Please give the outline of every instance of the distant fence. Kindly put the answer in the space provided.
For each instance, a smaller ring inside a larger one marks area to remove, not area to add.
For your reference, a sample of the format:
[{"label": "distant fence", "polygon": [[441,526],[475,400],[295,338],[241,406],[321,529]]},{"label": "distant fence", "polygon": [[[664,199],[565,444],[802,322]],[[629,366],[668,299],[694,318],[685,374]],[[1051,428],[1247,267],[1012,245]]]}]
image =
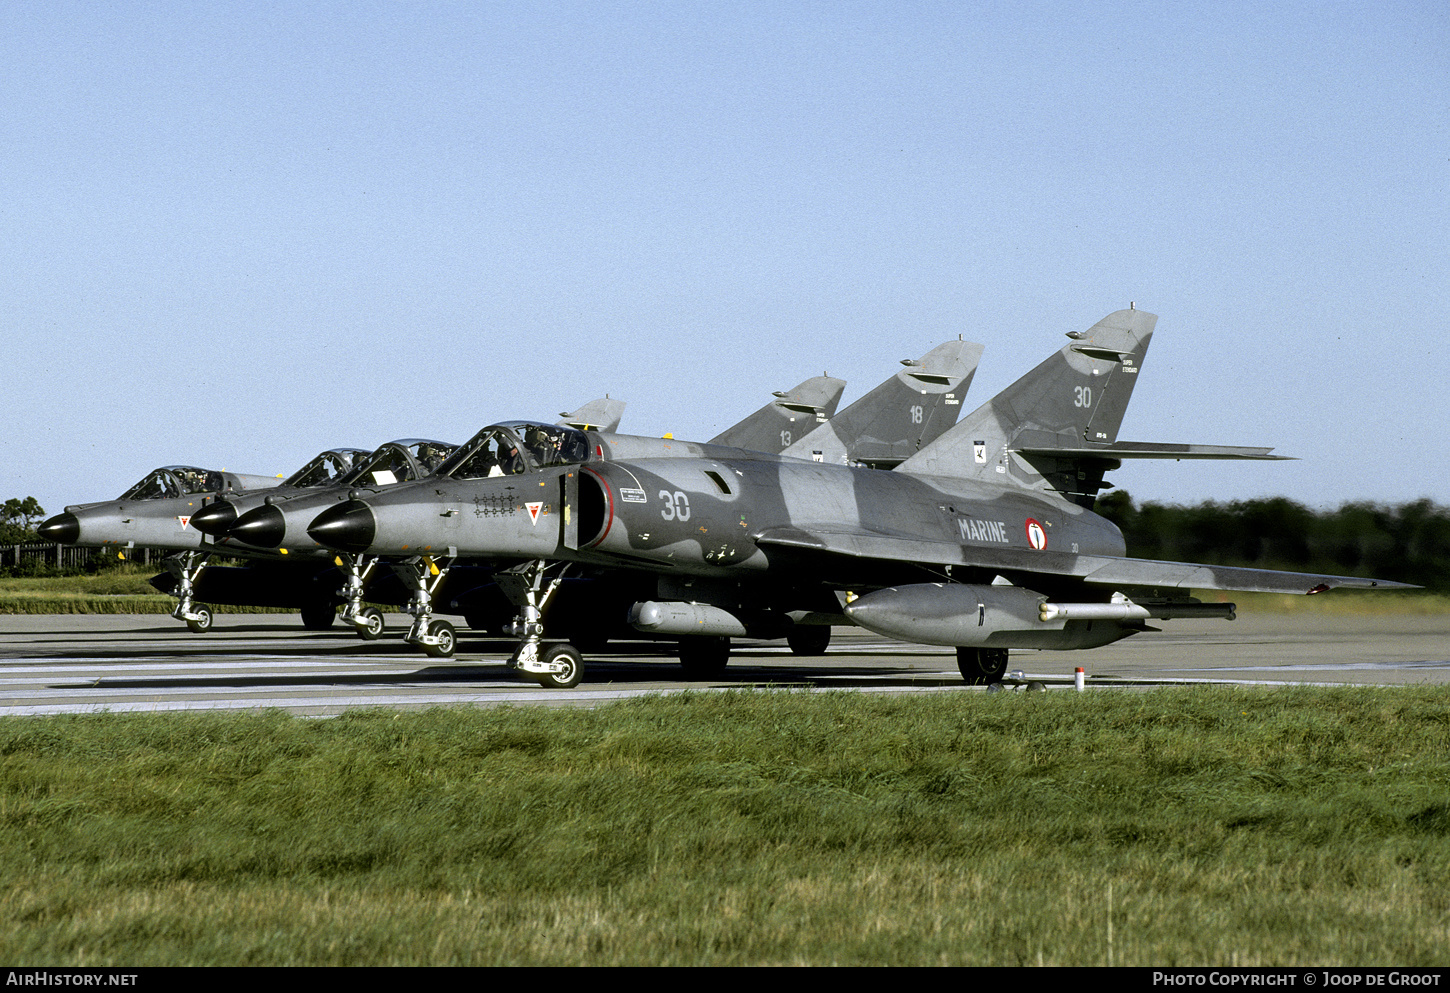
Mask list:
[{"label": "distant fence", "polygon": [[[0,545],[0,568],[18,567],[23,563],[39,563],[59,570],[84,569],[102,549],[53,543],[30,542],[20,544]],[[154,561],[159,562],[165,553],[147,548],[132,548],[124,551],[127,561],[148,565]],[[117,550],[107,551],[108,556],[116,556]]]}]

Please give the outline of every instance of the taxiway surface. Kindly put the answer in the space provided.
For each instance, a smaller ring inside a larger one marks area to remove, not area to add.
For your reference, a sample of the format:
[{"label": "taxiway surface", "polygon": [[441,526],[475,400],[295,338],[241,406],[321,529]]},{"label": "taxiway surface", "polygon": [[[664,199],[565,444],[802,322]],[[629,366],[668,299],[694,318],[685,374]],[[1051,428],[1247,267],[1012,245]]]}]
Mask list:
[{"label": "taxiway surface", "polygon": [[[379,642],[363,642],[340,623],[325,632],[306,631],[293,615],[222,615],[209,634],[197,635],[164,615],[0,615],[0,715],[173,710],[283,709],[300,714],[331,715],[359,707],[417,708],[442,705],[545,704],[588,705],[649,693],[755,686],[779,686],[875,692],[982,692],[963,685],[950,650],[891,641],[857,629],[837,628],[828,655],[796,658],[779,642],[738,642],[722,677],[686,681],[663,643],[630,643],[587,657],[584,681],[572,691],[545,690],[502,664],[513,645],[462,631],[456,659],[427,659],[400,641],[407,615],[389,615],[389,633]],[[1009,668],[1052,685],[1070,684],[1075,666],[1085,667],[1088,686],[1140,686],[1174,682],[1397,684],[1450,682],[1450,615],[1325,616],[1264,614],[1225,621],[1163,621],[1164,630],[1084,652],[1012,652]]]}]

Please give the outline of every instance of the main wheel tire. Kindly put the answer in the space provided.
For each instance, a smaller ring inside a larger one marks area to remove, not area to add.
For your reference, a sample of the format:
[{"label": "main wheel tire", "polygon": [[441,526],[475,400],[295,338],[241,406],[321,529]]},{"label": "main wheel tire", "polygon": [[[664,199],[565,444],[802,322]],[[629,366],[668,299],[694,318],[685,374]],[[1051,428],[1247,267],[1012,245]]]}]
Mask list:
[{"label": "main wheel tire", "polygon": [[456,649],[457,641],[456,630],[450,622],[442,620],[435,620],[429,625],[428,634],[440,640],[435,644],[424,644],[420,646],[427,655],[438,658],[452,657]]},{"label": "main wheel tire", "polygon": [[681,667],[686,675],[697,678],[706,678],[717,675],[723,671],[728,663],[730,651],[730,638],[721,636],[688,636],[680,639],[679,648],[679,656]]},{"label": "main wheel tire", "polygon": [[356,632],[361,639],[370,641],[379,639],[385,631],[386,624],[384,616],[380,610],[374,607],[362,608],[357,617],[365,623],[356,625]]},{"label": "main wheel tire", "polygon": [[187,628],[194,633],[206,633],[211,629],[213,621],[213,611],[207,604],[192,604],[192,612],[195,618],[186,620]]},{"label": "main wheel tire", "polygon": [[562,672],[537,673],[538,682],[545,688],[560,689],[574,688],[581,680],[583,673],[583,660],[580,652],[568,643],[557,643],[547,647],[542,656],[542,661],[551,664],[561,664],[566,667]]},{"label": "main wheel tire", "polygon": [[331,627],[337,615],[336,606],[331,604],[315,604],[301,608],[301,618],[305,629],[317,631],[325,630]]},{"label": "main wheel tire", "polygon": [[794,626],[787,635],[786,640],[792,654],[799,656],[817,656],[825,654],[831,640],[832,628],[826,625]]},{"label": "main wheel tire", "polygon": [[988,685],[1000,682],[1006,670],[1009,653],[1004,649],[957,647],[957,658],[959,670],[968,685]]}]

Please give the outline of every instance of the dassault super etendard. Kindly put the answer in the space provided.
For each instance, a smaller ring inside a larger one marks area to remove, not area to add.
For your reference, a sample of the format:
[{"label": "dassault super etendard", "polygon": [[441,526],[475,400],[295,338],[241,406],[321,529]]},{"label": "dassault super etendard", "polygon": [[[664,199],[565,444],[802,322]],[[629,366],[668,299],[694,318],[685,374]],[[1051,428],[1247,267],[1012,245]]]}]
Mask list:
[{"label": "dassault super etendard", "polygon": [[776,637],[798,625],[851,624],[908,641],[953,647],[968,683],[1000,681],[1010,648],[1088,649],[1148,630],[1149,619],[1233,616],[1233,604],[1200,603],[1192,589],[1315,593],[1334,587],[1387,588],[1405,585],[1377,580],[1129,559],[1120,530],[1091,510],[1105,472],[1132,458],[1278,458],[1265,448],[1123,442],[1116,437],[1158,318],[1131,308],[1109,315],[959,423],[890,470],[703,447],[697,457],[600,460],[582,435],[567,428],[523,422],[496,425],[497,444],[477,447],[479,462],[469,470],[338,504],[315,519],[308,532],[318,543],[348,552],[403,556],[485,558],[497,564],[500,586],[520,611],[512,632],[521,639],[510,663],[548,686],[571,687],[582,677],[583,661],[575,646],[550,636],[549,599],[565,575],[603,575],[637,593],[628,619],[640,631],[680,637],[680,659],[687,669],[706,673],[726,664],[730,637]]}]

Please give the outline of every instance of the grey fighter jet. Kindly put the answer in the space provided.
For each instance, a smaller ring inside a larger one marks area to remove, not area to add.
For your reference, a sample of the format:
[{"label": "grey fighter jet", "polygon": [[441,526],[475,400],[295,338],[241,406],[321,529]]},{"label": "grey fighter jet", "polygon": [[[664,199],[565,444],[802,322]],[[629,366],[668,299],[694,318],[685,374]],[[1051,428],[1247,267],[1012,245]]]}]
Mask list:
[{"label": "grey fighter jet", "polygon": [[[339,449],[322,454],[270,492],[239,493],[213,501],[190,521],[212,550],[249,557],[258,549],[294,562],[335,555],[305,537],[305,527],[328,503],[347,498],[348,494],[417,479],[432,473],[457,446],[429,440],[405,439],[386,444],[374,452],[345,450],[358,456],[345,466],[338,462]],[[319,584],[332,568],[306,564],[301,571],[270,566],[262,570],[225,568],[208,571],[206,553],[188,553],[181,568],[152,582],[182,600],[181,614],[195,632],[210,629],[211,608],[192,599],[208,594],[215,602],[285,607],[300,601],[305,626],[314,629],[329,627],[335,616],[335,595],[330,591],[319,592]],[[757,424],[795,423],[808,415],[813,423],[828,418],[838,403],[844,382],[818,376],[803,383],[740,422],[734,430],[746,430]],[[355,625],[360,636],[370,640],[381,636],[385,625],[380,610],[362,605],[363,592],[378,563],[377,558],[361,563],[346,554],[335,560],[342,573],[343,618]],[[561,423],[583,431],[614,432],[620,421],[626,403],[605,396],[561,417]],[[406,581],[436,593],[448,572],[431,563],[407,570]],[[423,645],[439,654],[451,654],[452,637]],[[668,440],[640,439],[653,446],[668,445]]]},{"label": "grey fighter jet", "polygon": [[[302,606],[304,625],[310,629],[325,629],[335,620],[338,597],[343,600],[343,619],[353,624],[360,636],[369,641],[381,637],[386,623],[378,608],[363,605],[362,598],[372,568],[360,569],[352,556],[337,556],[334,564],[319,565],[316,560],[334,560],[334,553],[303,539],[301,549],[287,539],[288,516],[279,505],[286,503],[297,526],[293,537],[302,538],[304,525],[331,502],[346,499],[349,492],[414,480],[432,473],[458,446],[429,439],[401,439],[387,443],[372,452],[350,449],[350,463],[324,460],[336,452],[324,453],[280,486],[266,493],[252,493],[214,502],[193,517],[192,526],[212,537],[218,550],[264,548],[291,559],[295,568],[280,569],[275,566],[212,569],[195,595],[216,602],[257,606]],[[589,403],[574,412],[561,414],[562,422],[581,429],[595,425],[617,427],[626,403],[606,397]],[[160,581],[157,586],[170,593],[169,584]]]},{"label": "grey fighter jet", "polygon": [[114,500],[67,506],[64,512],[47,520],[38,531],[42,538],[61,543],[103,547],[115,545],[122,549],[140,546],[173,547],[200,547],[202,535],[190,528],[190,519],[206,505],[229,495],[275,488],[284,481],[279,478],[176,465],[157,468]]},{"label": "grey fighter jet", "polygon": [[116,500],[69,506],[36,529],[42,539],[68,544],[125,550],[140,546],[174,550],[163,562],[183,593],[173,614],[194,630],[206,630],[211,624],[211,612],[202,605],[193,605],[188,593],[205,557],[202,549],[208,537],[190,525],[191,519],[211,503],[229,496],[274,488],[283,482],[280,478],[232,473],[189,466],[169,466],[155,469]]},{"label": "grey fighter jet", "polygon": [[[431,473],[457,446],[430,439],[401,439],[384,444],[373,452],[351,449],[324,453],[280,486],[266,492],[244,494],[217,501],[195,515],[191,525],[210,537],[209,550],[251,559],[275,557],[286,560],[286,568],[271,564],[260,568],[211,568],[203,575],[206,559],[197,560],[188,585],[177,590],[164,576],[152,581],[154,586],[175,595],[232,604],[285,607],[300,606],[305,628],[318,631],[331,626],[336,616],[336,575],[331,564],[334,554],[309,543],[305,549],[286,548],[272,537],[283,527],[280,506],[309,505],[314,513],[347,493],[350,487],[376,487],[414,480]],[[358,599],[355,612],[346,618],[354,623],[360,636],[370,640],[382,636],[385,618],[377,608],[362,608]],[[339,451],[348,453],[348,459],[326,458]]]},{"label": "grey fighter jet", "polygon": [[[408,610],[414,619],[405,639],[431,656],[451,656],[458,640],[452,623],[432,619],[436,601],[466,617],[471,628],[497,627],[496,615],[509,609],[493,582],[477,583],[444,599],[445,585],[470,586],[455,574],[453,556],[409,556],[389,558],[343,554],[337,560],[343,572],[343,619],[352,622],[364,638],[376,638],[382,633],[383,617],[375,608],[363,606],[363,595],[381,565],[408,590]],[[877,456],[889,449],[904,457],[951,425],[981,354],[981,345],[956,340],[935,348],[922,358],[903,362],[909,369],[850,406],[842,415],[860,431]],[[342,484],[310,493],[300,500],[278,493],[239,517],[215,508],[197,526],[212,528],[222,544],[234,537],[252,545],[311,556],[323,548],[306,535],[306,528],[329,503],[369,494],[377,485],[366,478],[351,478]],[[777,453],[800,434],[840,447],[855,440],[839,431],[827,433],[846,383],[828,376],[816,376],[783,393],[718,436],[733,438]],[[562,417],[561,425],[583,431],[595,458],[688,458],[697,456],[703,447],[691,442],[616,433],[624,403],[604,397]],[[548,446],[548,432],[537,424],[503,449],[487,429],[465,444],[438,470],[443,475],[501,474],[523,459],[519,449],[533,445],[538,453]],[[823,648],[822,633],[829,639],[830,629],[822,627],[795,637],[791,645]]]},{"label": "grey fighter jet", "polygon": [[350,552],[400,556],[465,555],[491,560],[519,615],[514,632],[522,638],[510,663],[548,686],[571,687],[580,679],[584,662],[575,646],[546,636],[546,608],[564,576],[597,572],[634,579],[634,588],[654,591],[631,605],[630,621],[642,631],[681,636],[680,658],[688,671],[713,672],[727,662],[730,636],[777,636],[814,614],[895,637],[955,648],[960,672],[969,683],[1000,681],[1010,648],[1079,649],[1098,647],[1149,629],[1148,619],[1233,616],[1233,605],[1200,603],[1189,595],[1195,589],[1314,593],[1335,587],[1388,588],[1406,585],[1366,579],[1130,559],[1118,528],[1088,509],[1106,471],[1127,458],[1273,458],[1268,449],[1118,442],[1118,431],[1157,319],[1131,308],[1107,316],[956,426],[890,471],[717,449],[689,458],[600,461],[583,434],[553,427],[547,450],[523,445],[529,423],[498,424],[481,447],[518,448],[523,457],[500,472],[445,475],[338,505],[319,516],[308,531],[319,543]]},{"label": "grey fighter jet", "polygon": [[[955,421],[960,401],[976,369],[983,346],[959,340],[938,346],[921,359],[904,361],[909,370],[890,379],[836,417],[831,417],[845,383],[824,376],[811,379],[776,398],[719,436],[756,443],[770,453],[779,453],[798,432],[807,434],[797,445],[822,447],[848,458],[860,444],[878,461],[903,458],[937,436]],[[436,477],[463,480],[515,475],[524,465],[554,465],[566,450],[604,461],[752,454],[725,446],[595,431],[573,432],[522,420],[507,434],[486,427],[439,468]],[[446,553],[389,557],[391,570],[413,592],[407,609],[415,618],[406,639],[430,655],[452,655],[457,636],[450,622],[432,620],[433,607],[459,556]],[[596,644],[606,641],[617,626],[599,618],[626,589],[611,576],[609,583],[576,583],[559,597],[571,604],[556,612],[569,615],[570,636]],[[443,601],[453,611],[463,613],[473,628],[503,628],[501,613],[512,613],[497,584],[489,584]],[[816,654],[826,649],[830,627],[818,626],[787,633],[792,650]],[[287,541],[315,518],[312,505],[298,505],[288,513]],[[379,557],[359,556],[371,570]],[[842,418],[850,428],[833,427]],[[254,532],[246,540],[264,540]],[[583,630],[593,620],[593,632]]]}]

